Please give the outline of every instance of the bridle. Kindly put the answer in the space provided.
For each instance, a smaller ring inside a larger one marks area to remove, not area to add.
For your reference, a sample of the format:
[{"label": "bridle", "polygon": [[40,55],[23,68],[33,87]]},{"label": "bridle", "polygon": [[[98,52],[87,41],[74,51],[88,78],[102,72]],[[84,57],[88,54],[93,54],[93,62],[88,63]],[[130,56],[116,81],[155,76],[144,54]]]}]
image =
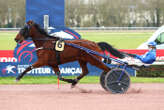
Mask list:
[{"label": "bridle", "polygon": [[[30,37],[31,39],[30,34],[30,32],[29,34],[31,27],[35,24],[32,24],[28,25],[30,24],[25,24],[25,26],[21,29],[20,33],[24,38],[25,40],[29,38]],[[47,37],[43,38],[33,38],[33,40],[49,40],[52,38]],[[56,42],[55,38],[53,39],[53,36],[52,39],[55,40]],[[29,40],[31,40],[30,38]],[[21,31],[22,31],[22,32],[21,33]]]},{"label": "bridle", "polygon": [[24,37],[24,39],[28,39],[26,38],[30,37],[29,34],[31,27],[32,26],[28,24],[24,24],[26,25],[21,29],[19,33],[22,34],[20,35]]}]

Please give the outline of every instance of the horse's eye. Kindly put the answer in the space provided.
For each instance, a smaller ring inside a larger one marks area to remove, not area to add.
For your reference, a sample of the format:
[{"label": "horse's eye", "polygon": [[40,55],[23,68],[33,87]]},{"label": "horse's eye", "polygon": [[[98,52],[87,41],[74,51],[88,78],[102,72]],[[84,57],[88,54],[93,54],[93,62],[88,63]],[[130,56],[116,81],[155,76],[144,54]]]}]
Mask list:
[{"label": "horse's eye", "polygon": [[21,29],[20,32],[21,35],[24,35],[25,34],[25,30],[23,29]]},{"label": "horse's eye", "polygon": [[23,35],[24,30],[22,28],[20,31],[21,36],[22,35]]}]

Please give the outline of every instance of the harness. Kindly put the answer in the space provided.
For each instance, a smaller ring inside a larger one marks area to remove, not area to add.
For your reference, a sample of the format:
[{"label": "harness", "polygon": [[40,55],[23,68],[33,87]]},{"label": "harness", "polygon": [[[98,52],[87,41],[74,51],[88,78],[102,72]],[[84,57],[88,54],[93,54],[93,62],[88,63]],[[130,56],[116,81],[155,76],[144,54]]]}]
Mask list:
[{"label": "harness", "polygon": [[[65,43],[63,39],[60,39],[51,43],[55,44],[54,45],[53,49],[51,50],[54,50],[56,54],[56,57],[57,65],[60,65],[61,63],[60,54],[63,50],[64,52],[64,49]],[[36,48],[35,51],[41,50],[44,49],[49,49],[51,48],[38,47],[40,48]]]},{"label": "harness", "polygon": [[57,66],[58,65],[62,64],[61,63],[60,54],[63,50],[64,52],[64,49],[65,43],[63,39],[60,39],[54,43],[54,49],[56,53]]}]

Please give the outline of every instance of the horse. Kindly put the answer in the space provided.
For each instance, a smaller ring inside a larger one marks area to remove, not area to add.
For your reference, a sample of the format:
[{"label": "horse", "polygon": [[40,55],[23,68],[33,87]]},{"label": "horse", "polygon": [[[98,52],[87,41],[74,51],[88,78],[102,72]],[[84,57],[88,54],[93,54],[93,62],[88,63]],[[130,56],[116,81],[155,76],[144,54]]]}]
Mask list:
[{"label": "horse", "polygon": [[[68,83],[71,83],[71,87],[75,87],[75,86],[80,80],[81,79],[89,73],[87,66],[87,63],[89,63],[101,69],[106,72],[110,71],[111,69],[102,62],[102,57],[95,55],[90,54],[85,51],[78,48],[73,47],[66,44],[74,44],[93,50],[100,53],[106,49],[109,52],[115,56],[121,58],[125,57],[124,56],[121,52],[114,48],[110,45],[104,42],[95,43],[95,42],[87,40],[82,39],[74,40],[65,40],[64,43],[65,41],[64,49],[61,51],[60,52],[55,49],[55,45],[56,45],[58,41],[61,41],[59,37],[50,36],[49,34],[36,23],[30,20],[30,21],[27,22],[23,28],[21,28],[17,35],[16,34],[15,40],[17,43],[21,43],[25,40],[29,38],[31,38],[35,45],[38,59],[35,63],[25,69],[25,71],[21,73],[16,77],[16,81],[18,81],[29,71],[35,68],[37,68],[43,66],[48,66],[52,68],[59,79],[59,80],[64,81]],[[82,74],[81,74],[74,79],[67,79],[62,77],[60,73],[59,66],[61,64],[68,63],[66,62],[71,62],[73,61],[78,61],[82,70]]]}]

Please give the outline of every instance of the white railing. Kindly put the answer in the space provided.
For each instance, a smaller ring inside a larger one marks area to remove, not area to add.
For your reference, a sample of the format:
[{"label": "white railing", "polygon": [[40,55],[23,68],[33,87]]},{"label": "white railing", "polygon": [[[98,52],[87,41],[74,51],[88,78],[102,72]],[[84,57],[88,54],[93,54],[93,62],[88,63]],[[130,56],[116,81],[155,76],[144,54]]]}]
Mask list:
[{"label": "white railing", "polygon": [[19,31],[21,29],[19,28],[0,28],[0,31]]},{"label": "white railing", "polygon": [[[76,30],[156,30],[159,28],[157,27],[70,27],[71,29]],[[18,31],[21,29],[19,28],[0,28],[0,31]]]},{"label": "white railing", "polygon": [[159,28],[157,27],[71,27],[71,29],[78,30],[156,30]]}]

